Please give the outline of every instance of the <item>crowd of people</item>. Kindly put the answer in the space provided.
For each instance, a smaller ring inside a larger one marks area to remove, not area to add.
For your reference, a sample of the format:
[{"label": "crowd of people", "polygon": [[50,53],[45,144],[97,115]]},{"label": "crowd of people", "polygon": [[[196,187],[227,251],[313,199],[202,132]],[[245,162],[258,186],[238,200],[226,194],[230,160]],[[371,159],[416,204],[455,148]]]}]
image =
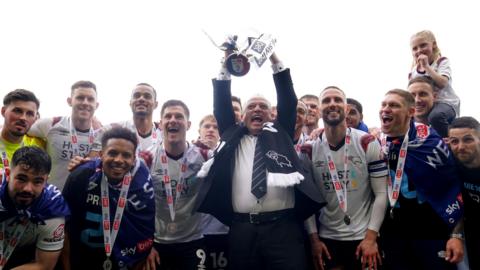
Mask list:
[{"label": "crowd of people", "polygon": [[198,126],[199,139],[189,142],[185,134],[191,127],[189,107],[182,101],[173,99],[162,102],[159,122],[153,121],[160,97],[151,84],[139,83],[132,89],[130,101],[131,120],[103,125],[94,115],[98,105],[96,85],[88,80],[73,83],[67,103],[71,108],[71,115],[51,118],[39,118],[40,103],[33,92],[23,89],[13,90],[4,96],[1,112],[4,119],[0,136],[1,170],[0,207],[0,269],[163,269],[168,270],[219,269],[457,269],[457,264],[467,260],[471,269],[480,269],[480,221],[477,214],[480,209],[480,123],[472,117],[459,117],[460,102],[452,87],[449,60],[441,55],[433,33],[424,30],[411,37],[413,62],[407,90],[397,89],[386,91],[379,105],[379,128],[369,128],[363,118],[363,105],[336,85],[297,98],[289,70],[274,52],[270,57],[277,100],[276,106],[260,94],[249,98],[244,104],[231,93],[231,74],[223,62],[217,77],[213,81],[213,114],[204,116]]}]

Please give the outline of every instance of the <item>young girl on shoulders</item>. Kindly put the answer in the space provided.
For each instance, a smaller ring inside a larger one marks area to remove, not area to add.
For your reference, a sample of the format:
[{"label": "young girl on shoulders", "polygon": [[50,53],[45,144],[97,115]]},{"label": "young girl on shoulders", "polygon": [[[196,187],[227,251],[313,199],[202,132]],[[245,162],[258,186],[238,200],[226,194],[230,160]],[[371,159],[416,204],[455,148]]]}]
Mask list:
[{"label": "young girl on shoulders", "polygon": [[419,76],[429,76],[434,82],[437,88],[435,89],[436,101],[434,106],[429,114],[428,119],[431,126],[443,137],[447,137],[448,133],[448,126],[459,113],[460,101],[458,97],[455,93],[452,87],[452,82],[450,62],[446,57],[442,57],[434,35],[431,31],[425,30],[412,35],[410,43],[413,57],[412,69],[409,75],[409,80]]}]

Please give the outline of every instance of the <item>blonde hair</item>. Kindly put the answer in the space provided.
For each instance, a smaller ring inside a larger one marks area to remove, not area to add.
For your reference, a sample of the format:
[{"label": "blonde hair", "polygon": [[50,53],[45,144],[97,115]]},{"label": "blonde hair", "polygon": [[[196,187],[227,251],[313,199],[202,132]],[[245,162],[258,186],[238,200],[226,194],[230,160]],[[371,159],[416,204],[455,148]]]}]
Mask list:
[{"label": "blonde hair", "polygon": [[[436,61],[441,57],[441,53],[439,48],[435,37],[432,31],[428,30],[425,30],[418,32],[413,35],[412,34],[411,40],[416,37],[423,38],[428,41],[433,43],[433,57],[434,61]],[[413,59],[412,67],[414,67],[416,63],[416,59]]]},{"label": "blonde hair", "polygon": [[207,121],[211,121],[216,123],[217,122],[215,117],[213,116],[215,115],[210,114],[205,116],[201,119],[199,126],[199,128],[201,128],[204,122]]}]

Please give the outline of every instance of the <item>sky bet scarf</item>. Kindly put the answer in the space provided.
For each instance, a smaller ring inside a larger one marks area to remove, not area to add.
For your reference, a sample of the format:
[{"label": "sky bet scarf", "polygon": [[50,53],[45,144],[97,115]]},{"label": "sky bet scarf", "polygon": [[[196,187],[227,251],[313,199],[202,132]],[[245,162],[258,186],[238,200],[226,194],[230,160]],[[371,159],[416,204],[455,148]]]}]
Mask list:
[{"label": "sky bet scarf", "polygon": [[[148,170],[143,163],[137,160],[136,165],[132,173],[133,176],[128,193],[128,199],[135,198],[135,206],[129,201],[125,208],[121,222],[120,229],[113,247],[112,254],[114,262],[130,266],[145,258],[149,253],[153,244],[153,236],[155,228],[155,208],[153,188]],[[100,158],[82,165],[96,171],[90,178],[90,186],[95,182],[98,186],[100,192],[100,182],[102,178],[101,162]],[[109,194],[110,198],[115,198],[110,200],[110,215],[113,220],[119,196],[120,190],[109,188]],[[127,247],[136,247],[135,252],[121,252]]]},{"label": "sky bet scarf", "polygon": [[45,224],[45,220],[57,217],[66,217],[70,215],[70,212],[67,204],[61,195],[61,192],[54,186],[50,184],[47,184],[39,198],[34,201],[32,205],[25,209],[17,209],[8,194],[8,182],[4,181],[0,188],[0,223],[12,217],[23,218],[21,217],[26,217],[34,224]]},{"label": "sky bet scarf", "polygon": [[[412,181],[420,197],[425,198],[436,212],[450,227],[454,227],[456,223],[460,220],[463,214],[463,203],[461,195],[461,186],[455,166],[453,157],[447,146],[439,135],[434,130],[427,126],[422,124],[415,124],[412,120],[409,132],[409,142],[406,161],[404,170],[410,182]],[[395,153],[398,156],[403,138],[401,138],[399,143],[388,143],[390,149],[389,154]],[[390,170],[395,170],[395,168],[390,168]],[[392,180],[395,178],[393,174]]]}]

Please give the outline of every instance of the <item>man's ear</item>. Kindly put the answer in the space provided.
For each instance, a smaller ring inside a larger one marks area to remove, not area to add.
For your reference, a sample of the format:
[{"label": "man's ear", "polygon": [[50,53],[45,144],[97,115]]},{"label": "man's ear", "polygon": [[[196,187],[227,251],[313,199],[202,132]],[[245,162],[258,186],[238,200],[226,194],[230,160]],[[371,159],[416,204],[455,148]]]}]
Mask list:
[{"label": "man's ear", "polygon": [[10,168],[6,168],[4,171],[6,177],[5,178],[8,183],[10,179],[11,172]]},{"label": "man's ear", "polygon": [[67,100],[68,105],[71,107],[72,105],[72,101],[71,97],[68,97]]},{"label": "man's ear", "polygon": [[408,109],[408,114],[410,118],[414,116],[415,114],[415,107],[413,106]]}]

